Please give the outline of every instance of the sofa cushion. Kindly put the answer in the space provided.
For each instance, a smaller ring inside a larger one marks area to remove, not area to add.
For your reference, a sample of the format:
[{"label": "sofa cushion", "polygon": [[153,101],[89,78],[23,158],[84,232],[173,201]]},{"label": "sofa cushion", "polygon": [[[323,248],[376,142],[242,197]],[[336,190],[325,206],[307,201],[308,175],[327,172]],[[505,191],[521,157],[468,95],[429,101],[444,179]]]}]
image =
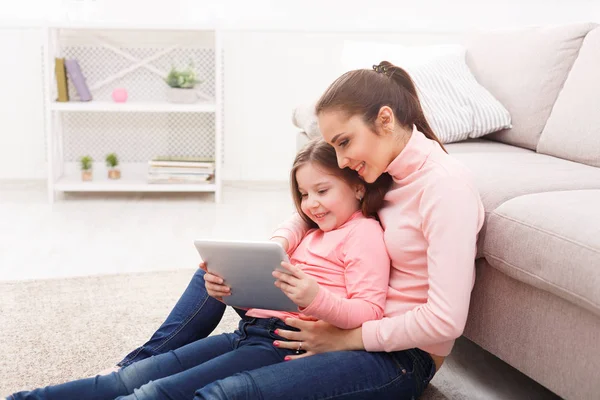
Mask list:
[{"label": "sofa cushion", "polygon": [[495,153],[499,152],[508,153],[523,153],[530,154],[531,150],[485,139],[473,139],[457,143],[450,143],[444,145],[450,154],[463,153],[483,153],[490,152]]},{"label": "sofa cushion", "polygon": [[578,56],[557,99],[551,114],[540,138],[537,149],[538,152],[595,166],[600,168],[600,114],[599,110],[600,102],[600,28],[596,28],[588,34],[584,40]]},{"label": "sofa cushion", "polygon": [[540,136],[554,103],[581,46],[583,38],[596,25],[590,24],[577,24],[566,26],[522,29],[478,34],[471,37],[467,44],[467,63],[478,81],[492,93],[510,112],[513,128],[487,135],[495,140],[535,150]]},{"label": "sofa cushion", "polygon": [[600,190],[581,190],[534,194],[515,198],[506,202],[493,211],[489,217],[484,246],[484,254],[487,261],[493,266],[511,277],[552,293],[587,309],[600,317],[600,235],[600,214],[597,209],[600,202]]},{"label": "sofa cushion", "polygon": [[483,245],[485,241],[487,219],[490,213],[503,203],[513,198],[528,194],[556,191],[584,189],[600,189],[600,168],[593,167],[537,153],[533,151],[497,142],[486,140],[478,140],[445,145],[449,153],[469,167],[472,171],[486,211],[486,220],[479,236],[477,258],[483,257]]},{"label": "sofa cushion", "polygon": [[474,175],[486,212],[492,211],[506,201],[519,196],[536,193],[554,191],[586,189],[600,189],[600,169],[523,149],[497,142],[481,140],[480,142],[465,142],[446,145],[448,152],[471,169]]}]

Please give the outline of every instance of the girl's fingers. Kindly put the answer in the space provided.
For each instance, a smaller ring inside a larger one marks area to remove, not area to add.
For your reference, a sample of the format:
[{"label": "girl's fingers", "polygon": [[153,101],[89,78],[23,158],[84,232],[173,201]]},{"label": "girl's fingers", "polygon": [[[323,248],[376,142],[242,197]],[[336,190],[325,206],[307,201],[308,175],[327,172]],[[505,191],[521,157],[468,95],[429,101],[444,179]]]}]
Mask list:
[{"label": "girl's fingers", "polygon": [[205,262],[203,262],[203,261],[199,263],[199,268],[205,271],[206,272],[208,272],[207,266]]},{"label": "girl's fingers", "polygon": [[292,286],[296,286],[299,279],[292,275],[278,271],[274,271],[272,274],[276,279],[287,284]]},{"label": "girl's fingers", "polygon": [[281,262],[281,266],[285,268],[286,270],[290,272],[291,275],[297,278],[302,279],[305,275],[301,268],[299,268],[299,267],[286,262]]},{"label": "girl's fingers", "polygon": [[204,277],[205,282],[209,282],[215,284],[222,285],[224,281],[222,278],[216,275],[209,272],[207,272]]},{"label": "girl's fingers", "polygon": [[213,294],[224,295],[226,296],[231,294],[231,291],[229,287],[224,285],[218,284],[214,284],[210,282],[206,281],[208,282],[205,282],[205,286],[210,295],[214,297]]}]

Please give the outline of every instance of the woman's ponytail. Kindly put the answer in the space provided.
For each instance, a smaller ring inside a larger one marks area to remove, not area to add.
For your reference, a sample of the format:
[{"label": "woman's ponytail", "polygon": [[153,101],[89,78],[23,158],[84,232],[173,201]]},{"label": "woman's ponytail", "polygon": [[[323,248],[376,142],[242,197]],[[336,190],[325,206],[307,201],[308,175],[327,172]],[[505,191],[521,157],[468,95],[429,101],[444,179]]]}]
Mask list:
[{"label": "woman's ponytail", "polygon": [[443,150],[447,152],[444,146],[437,136],[436,136],[428,122],[423,111],[415,84],[409,74],[402,68],[394,65],[387,61],[382,61],[378,66],[374,66],[374,70],[387,76],[396,83],[409,99],[404,103],[411,105],[408,107],[414,109],[413,113],[414,123],[419,131],[423,133],[426,137],[437,142]]}]

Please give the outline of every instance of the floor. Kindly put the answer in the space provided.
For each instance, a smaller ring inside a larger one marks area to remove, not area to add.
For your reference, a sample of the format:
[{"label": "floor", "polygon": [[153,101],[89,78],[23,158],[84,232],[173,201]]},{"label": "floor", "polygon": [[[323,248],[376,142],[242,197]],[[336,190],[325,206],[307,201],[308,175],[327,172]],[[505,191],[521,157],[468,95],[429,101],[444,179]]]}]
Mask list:
[{"label": "floor", "polygon": [[0,281],[51,278],[173,269],[198,265],[199,257],[192,243],[197,238],[260,240],[268,238],[275,227],[291,214],[293,207],[286,183],[232,184],[225,187],[222,202],[215,205],[212,194],[68,194],[64,199],[53,204],[48,204],[44,182],[0,182]]},{"label": "floor", "polygon": [[[44,182],[0,182],[0,281],[26,280],[179,269],[183,267],[195,267],[199,259],[192,242],[197,238],[244,239],[257,240],[266,239],[276,226],[294,210],[286,185],[281,183],[245,183],[229,184],[224,188],[223,203],[215,204],[211,194],[182,195],[178,194],[72,194],[51,205],[47,201]],[[430,393],[430,398],[475,399],[557,399],[554,395],[498,359],[467,340],[462,339],[457,344],[453,357],[448,363],[441,385],[456,385],[456,396],[439,393]]]}]

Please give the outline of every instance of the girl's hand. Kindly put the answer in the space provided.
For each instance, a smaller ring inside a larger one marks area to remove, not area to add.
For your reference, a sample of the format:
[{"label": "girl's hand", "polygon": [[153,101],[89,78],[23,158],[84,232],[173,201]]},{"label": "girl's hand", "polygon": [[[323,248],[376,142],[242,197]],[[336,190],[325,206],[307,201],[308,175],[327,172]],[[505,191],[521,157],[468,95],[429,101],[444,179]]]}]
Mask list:
[{"label": "girl's hand", "polygon": [[319,286],[316,280],[302,271],[299,267],[286,262],[282,262],[281,265],[291,273],[289,274],[277,271],[273,271],[272,275],[276,278],[275,285],[279,288],[297,305],[302,308],[304,308],[311,304],[319,291]]},{"label": "girl's hand", "polygon": [[[364,350],[364,346],[362,340],[362,328],[360,327],[350,330],[345,330],[334,326],[324,321],[309,321],[292,318],[288,318],[284,321],[288,325],[300,329],[300,332],[296,332],[287,330],[277,329],[276,334],[289,340],[290,341],[275,341],[274,346],[298,351],[296,356],[286,356],[286,361],[309,356],[320,353],[335,351],[352,350]],[[298,350],[306,352],[299,354]]]},{"label": "girl's hand", "polygon": [[207,263],[201,262],[198,268],[200,268],[207,272],[204,276],[205,286],[209,295],[210,296],[222,302],[222,297],[231,295],[231,291],[229,287],[223,284],[223,279],[219,276],[208,271],[206,264]]}]

